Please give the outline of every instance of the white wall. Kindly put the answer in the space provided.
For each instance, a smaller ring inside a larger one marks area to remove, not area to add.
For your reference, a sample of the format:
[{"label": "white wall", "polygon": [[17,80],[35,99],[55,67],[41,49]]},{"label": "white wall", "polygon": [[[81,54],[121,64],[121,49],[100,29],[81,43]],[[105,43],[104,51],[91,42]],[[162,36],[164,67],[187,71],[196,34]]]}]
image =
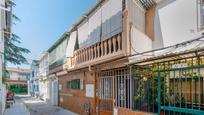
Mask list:
[{"label": "white wall", "polygon": [[[5,14],[4,13],[6,12],[0,9],[0,51],[1,52],[3,53],[4,52],[4,42],[2,29],[5,27]],[[2,78],[1,78],[3,75],[2,69],[3,65],[2,67],[3,59],[3,54],[2,55],[0,52],[0,54],[0,86],[2,83]],[[5,4],[5,0],[0,0],[0,6],[4,6]]]},{"label": "white wall", "polygon": [[[5,102],[6,88],[4,84],[2,84],[3,70],[2,72],[3,66],[3,61],[4,63],[3,58],[3,54],[2,54],[0,53],[0,114],[3,114],[5,107]],[[0,52],[1,52],[3,53],[4,51],[4,41],[2,29],[5,27],[5,18],[4,11],[0,9]],[[5,0],[0,0],[0,6],[4,6],[5,2]]]},{"label": "white wall", "polygon": [[30,80],[28,79],[30,75],[29,73],[25,74],[27,73],[24,74],[13,71],[9,71],[10,77],[9,81],[10,80]]},{"label": "white wall", "polygon": [[[41,78],[44,79],[47,77],[48,77],[49,63],[48,57],[48,53],[44,53],[39,62],[39,76],[44,78]],[[40,80],[39,83],[39,94],[41,95],[41,99],[46,100],[47,98],[47,83],[44,81]]]},{"label": "white wall", "polygon": [[152,50],[152,41],[147,35],[136,28],[137,27],[132,26],[131,33],[131,42],[132,48],[131,46],[132,50],[132,54],[141,53],[147,51]]},{"label": "white wall", "polygon": [[179,43],[189,40],[193,39],[201,32],[198,32],[197,25],[197,7],[196,0],[168,0],[161,2],[157,5],[156,9],[155,24],[155,40],[153,43],[153,47],[156,48],[165,47]]},{"label": "white wall", "polygon": [[[1,97],[0,98],[1,99],[1,102],[0,102],[1,104],[0,105],[2,105],[0,106],[1,108],[0,110],[2,110],[2,111],[0,111],[1,112],[0,114],[3,114],[5,110],[5,106],[6,106],[6,94],[7,94],[6,85],[5,84],[2,84],[0,86],[3,89],[1,89],[2,91],[1,91]],[[1,106],[2,106],[2,107]]]},{"label": "white wall", "polygon": [[57,107],[58,103],[58,79],[56,79],[52,81],[51,84],[51,103],[52,105],[56,105]]}]

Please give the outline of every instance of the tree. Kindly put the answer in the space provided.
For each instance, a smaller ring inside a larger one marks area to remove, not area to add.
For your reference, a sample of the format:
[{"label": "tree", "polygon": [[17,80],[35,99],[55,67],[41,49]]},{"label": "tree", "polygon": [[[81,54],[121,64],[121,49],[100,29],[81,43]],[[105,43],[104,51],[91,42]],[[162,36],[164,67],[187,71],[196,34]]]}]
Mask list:
[{"label": "tree", "polygon": [[[5,59],[6,63],[9,62],[16,65],[27,64],[28,64],[28,62],[26,58],[25,59],[24,55],[29,53],[31,52],[27,49],[19,46],[17,46],[21,43],[20,38],[18,35],[13,34],[9,35],[11,34],[5,34],[5,38],[4,42],[5,46],[5,52],[4,50],[5,55]],[[20,21],[20,20],[16,15],[12,14],[11,17],[14,21]],[[13,7],[17,6],[16,5],[13,1],[10,0],[8,4],[12,6]],[[15,24],[15,22],[11,22],[14,24]]]}]

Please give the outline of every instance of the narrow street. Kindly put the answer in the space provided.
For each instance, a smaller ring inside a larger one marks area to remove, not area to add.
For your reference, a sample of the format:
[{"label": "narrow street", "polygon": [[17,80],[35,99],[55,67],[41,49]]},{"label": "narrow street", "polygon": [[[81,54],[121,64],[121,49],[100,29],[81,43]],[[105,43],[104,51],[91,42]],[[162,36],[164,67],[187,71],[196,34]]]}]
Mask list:
[{"label": "narrow street", "polygon": [[5,114],[3,115],[30,115],[30,114],[25,105],[23,101],[21,100],[24,98],[29,98],[26,96],[17,96],[15,97],[15,101],[14,105],[12,105],[9,109],[8,107],[5,111]]},{"label": "narrow street", "polygon": [[50,105],[45,102],[38,99],[36,99],[32,97],[28,96],[24,96],[20,95],[21,96],[16,96],[15,99],[16,101],[14,105],[7,109],[6,108],[5,115],[78,115],[74,113],[59,107]]}]

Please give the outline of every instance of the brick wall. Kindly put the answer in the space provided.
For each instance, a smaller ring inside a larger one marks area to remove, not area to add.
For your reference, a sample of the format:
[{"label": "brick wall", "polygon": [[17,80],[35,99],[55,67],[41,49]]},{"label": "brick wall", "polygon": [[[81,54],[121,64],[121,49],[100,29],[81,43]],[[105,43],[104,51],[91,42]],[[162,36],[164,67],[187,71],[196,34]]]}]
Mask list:
[{"label": "brick wall", "polygon": [[[91,114],[95,115],[95,96],[94,98],[86,97],[86,84],[94,84],[95,82],[95,77],[94,72],[89,72],[88,69],[84,69],[86,70],[81,70],[73,72],[70,72],[66,75],[59,78],[59,85],[61,85],[62,86],[60,91],[59,92],[59,96],[60,100],[59,105],[64,108],[72,111],[83,115],[84,111],[84,104],[86,103],[90,103],[91,107]],[[83,82],[83,89],[78,90],[68,89],[66,86],[67,81],[73,80],[74,79],[80,79],[81,82]]]}]

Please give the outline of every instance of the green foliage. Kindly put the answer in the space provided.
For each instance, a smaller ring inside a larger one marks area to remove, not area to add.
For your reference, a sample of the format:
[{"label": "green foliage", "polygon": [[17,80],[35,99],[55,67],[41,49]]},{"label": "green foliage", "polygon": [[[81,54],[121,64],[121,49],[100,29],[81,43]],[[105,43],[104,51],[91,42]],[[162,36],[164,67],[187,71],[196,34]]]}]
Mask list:
[{"label": "green foliage", "polygon": [[[150,67],[140,66],[136,66],[138,67],[134,67],[132,74],[133,74],[133,78],[136,84],[133,85],[136,85],[134,91],[134,101],[136,102],[143,101],[141,100],[147,101],[148,96],[151,97],[153,96],[154,98],[155,99],[151,100],[156,105],[158,102],[158,72],[155,71],[158,66],[154,67],[148,66]],[[166,91],[165,93],[163,89],[167,89],[167,85],[165,81],[165,78],[167,73],[163,72],[164,73],[160,73],[160,78],[161,98],[162,100],[164,97],[164,93],[166,96]]]},{"label": "green foliage", "polygon": [[10,91],[16,94],[27,94],[27,86],[25,85],[26,86],[20,85],[12,85],[9,87],[9,91]]},{"label": "green foliage", "polygon": [[27,54],[31,52],[27,49],[16,45],[16,44],[20,44],[21,43],[20,41],[20,37],[14,34],[12,34],[11,38],[5,37],[5,52],[4,50],[5,54],[5,58],[6,62],[9,62],[16,65],[27,64],[28,64],[27,60],[24,56],[24,54]]},{"label": "green foliage", "polygon": [[[5,34],[4,38],[5,38],[4,42],[5,48],[4,46],[5,50],[5,59],[6,63],[9,62],[15,65],[28,64],[28,62],[26,58],[25,59],[24,55],[29,53],[31,52],[27,49],[19,46],[20,42],[21,44],[20,37],[18,35],[14,34]],[[12,19],[13,17],[14,21],[20,21],[20,20],[16,15],[12,14]],[[9,4],[13,7],[17,5],[11,0],[9,2]]]}]

